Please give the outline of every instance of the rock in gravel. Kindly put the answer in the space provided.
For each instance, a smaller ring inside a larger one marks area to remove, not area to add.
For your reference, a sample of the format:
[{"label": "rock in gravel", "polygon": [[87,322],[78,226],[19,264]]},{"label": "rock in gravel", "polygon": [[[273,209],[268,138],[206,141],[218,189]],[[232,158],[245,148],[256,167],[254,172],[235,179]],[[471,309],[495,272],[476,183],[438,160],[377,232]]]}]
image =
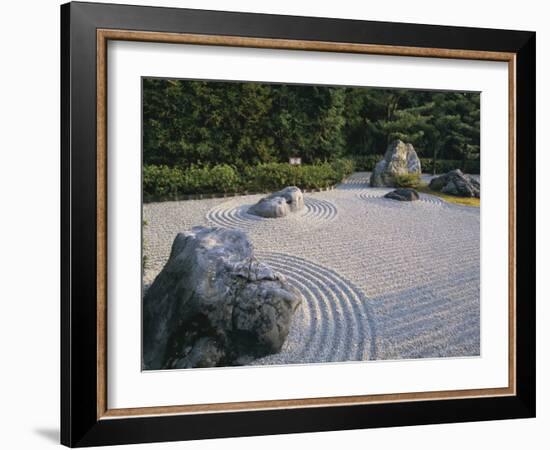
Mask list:
[{"label": "rock in gravel", "polygon": [[409,188],[402,188],[389,192],[383,197],[395,200],[404,201],[415,201],[419,200],[420,196],[416,190]]},{"label": "rock in gravel", "polygon": [[290,213],[290,208],[285,198],[281,197],[267,197],[262,199],[254,205],[249,208],[248,211],[250,213],[262,217],[269,218],[273,218],[284,217]]},{"label": "rock in gravel", "polygon": [[421,174],[421,164],[416,152],[412,144],[404,142],[400,140],[396,140],[389,144],[383,159],[377,163],[370,177],[370,187],[394,186],[394,176],[408,174]]},{"label": "rock in gravel", "polygon": [[292,187],[287,187],[280,191],[271,194],[263,198],[257,203],[249,208],[248,212],[262,217],[270,218],[285,217],[288,213],[298,211],[304,208],[304,201],[302,191],[293,185]]},{"label": "rock in gravel", "polygon": [[433,179],[432,179],[429,185],[430,189],[452,195],[466,197],[475,197],[479,198],[480,194],[480,184],[478,180],[471,176],[464,174],[460,169],[456,169]]},{"label": "rock in gravel", "polygon": [[275,272],[268,266],[255,259],[252,244],[243,231],[218,228],[196,227],[189,232],[179,233],[173,242],[169,260],[147,291],[143,299],[143,366],[144,370],[179,368],[224,366],[244,364],[260,357],[279,352],[287,337],[292,317],[302,298],[301,294],[287,282],[283,276]]}]

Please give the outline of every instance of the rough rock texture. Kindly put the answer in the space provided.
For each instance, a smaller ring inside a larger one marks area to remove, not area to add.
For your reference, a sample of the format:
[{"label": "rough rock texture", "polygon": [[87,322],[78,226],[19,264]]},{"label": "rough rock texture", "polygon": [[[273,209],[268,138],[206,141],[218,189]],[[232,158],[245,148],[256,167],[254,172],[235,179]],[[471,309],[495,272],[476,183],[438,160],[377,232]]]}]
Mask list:
[{"label": "rough rock texture", "polygon": [[265,197],[267,198],[262,198],[259,202],[249,208],[248,212],[255,215],[263,217],[270,218],[284,217],[290,213],[290,208],[285,198],[281,197]]},{"label": "rough rock texture", "polygon": [[143,369],[158,369],[223,366],[244,364],[255,358],[278,352],[281,348],[288,334],[292,316],[302,298],[300,293],[269,267],[254,258],[252,245],[243,231],[216,228],[196,227],[189,232],[178,234],[173,243],[170,256],[166,264],[146,293],[143,300]]},{"label": "rough rock texture", "polygon": [[416,190],[409,188],[402,188],[389,192],[383,197],[395,200],[404,201],[414,201],[419,200],[420,196]]},{"label": "rough rock texture", "polygon": [[394,186],[394,176],[405,174],[421,174],[421,164],[412,144],[406,144],[400,140],[396,140],[389,145],[383,159],[377,163],[371,175],[370,182],[371,187]]},{"label": "rough rock texture", "polygon": [[262,217],[273,218],[286,216],[290,212],[295,212],[303,209],[304,203],[303,194],[299,188],[293,186],[291,187],[287,187],[280,191],[271,194],[263,198],[256,204],[249,208],[248,212]]},{"label": "rough rock texture", "polygon": [[463,174],[460,169],[456,169],[431,180],[429,187],[433,190],[440,191],[443,193],[457,196],[468,197],[475,197],[479,198],[480,194],[480,184],[478,180],[468,175]]}]

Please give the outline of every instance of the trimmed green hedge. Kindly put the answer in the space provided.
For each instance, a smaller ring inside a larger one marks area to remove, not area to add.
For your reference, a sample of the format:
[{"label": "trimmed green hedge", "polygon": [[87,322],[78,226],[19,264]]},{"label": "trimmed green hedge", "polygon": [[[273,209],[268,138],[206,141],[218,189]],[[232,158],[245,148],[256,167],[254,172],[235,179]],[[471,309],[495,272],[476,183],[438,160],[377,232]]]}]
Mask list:
[{"label": "trimmed green hedge", "polygon": [[146,200],[150,198],[175,198],[179,195],[183,194],[202,193],[218,193],[235,192],[240,188],[241,180],[233,167],[226,165],[220,165],[209,168],[204,168],[192,167],[186,170],[176,167],[172,168],[167,166],[146,165],[143,169],[143,193]]},{"label": "trimmed green hedge", "polygon": [[265,192],[277,190],[287,186],[297,186],[302,189],[315,189],[326,188],[340,182],[355,170],[354,161],[344,159],[312,165],[298,165],[294,166],[286,163],[270,163],[247,167],[239,172],[233,167],[228,165],[217,165],[210,167],[193,167],[186,169],[161,165],[146,165],[143,169],[143,195],[145,201],[175,199],[182,195],[224,193]]}]

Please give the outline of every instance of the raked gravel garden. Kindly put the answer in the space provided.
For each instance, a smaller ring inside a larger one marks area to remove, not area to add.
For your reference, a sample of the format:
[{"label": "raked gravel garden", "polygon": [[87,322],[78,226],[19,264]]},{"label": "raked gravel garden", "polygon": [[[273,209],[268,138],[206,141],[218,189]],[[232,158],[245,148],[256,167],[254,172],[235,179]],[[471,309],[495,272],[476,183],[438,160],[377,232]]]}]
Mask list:
[{"label": "raked gravel garden", "polygon": [[373,188],[369,186],[369,172],[356,172],[332,190],[304,194],[305,208],[295,214],[275,219],[259,217],[248,213],[248,208],[259,200],[263,195],[246,195],[224,198],[147,203],[143,205],[145,266],[143,283],[149,285],[167,262],[173,240],[178,233],[199,225],[244,230],[253,244],[256,256],[284,276],[303,295],[303,301],[293,317],[288,337],[281,352],[252,361],[252,365],[469,356],[480,355],[480,208],[449,203],[438,197],[421,193],[419,202],[402,202],[383,198],[393,188]]}]

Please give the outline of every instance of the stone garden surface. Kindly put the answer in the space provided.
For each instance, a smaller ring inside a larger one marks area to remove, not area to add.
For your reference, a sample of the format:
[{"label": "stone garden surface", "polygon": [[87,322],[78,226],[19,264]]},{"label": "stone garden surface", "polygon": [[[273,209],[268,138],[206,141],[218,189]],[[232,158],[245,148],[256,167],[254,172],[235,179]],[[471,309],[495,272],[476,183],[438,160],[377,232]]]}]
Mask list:
[{"label": "stone garden surface", "polygon": [[480,220],[479,209],[447,203],[438,197],[422,194],[417,202],[403,202],[382,198],[393,188],[371,188],[368,184],[370,173],[356,172],[332,191],[304,194],[305,208],[282,218],[263,218],[248,213],[248,208],[260,199],[261,195],[144,204],[143,216],[147,223],[144,229],[144,255],[148,258],[143,280],[146,285],[151,283],[167,261],[175,235],[199,224],[244,230],[252,242],[257,257],[285,276],[289,283],[302,292],[303,300],[294,315],[287,340],[279,353],[255,360],[249,364],[276,364],[431,357],[476,356],[480,351],[480,250],[479,246]]}]

